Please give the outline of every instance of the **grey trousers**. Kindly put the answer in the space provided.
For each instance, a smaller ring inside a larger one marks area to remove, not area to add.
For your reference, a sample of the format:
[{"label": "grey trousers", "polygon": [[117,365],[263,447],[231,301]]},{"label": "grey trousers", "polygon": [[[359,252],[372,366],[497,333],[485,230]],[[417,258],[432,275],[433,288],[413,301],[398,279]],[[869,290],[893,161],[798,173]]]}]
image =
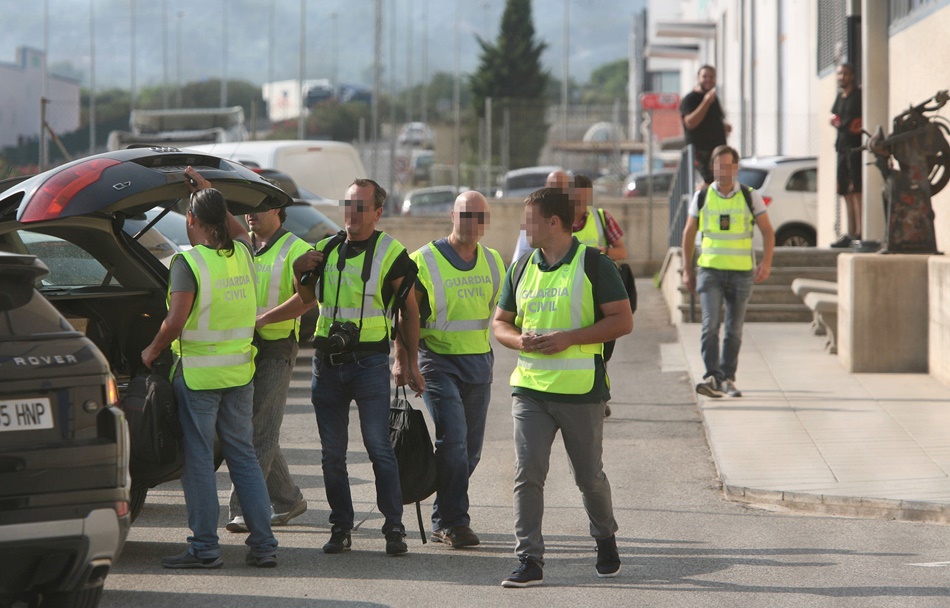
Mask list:
[{"label": "grey trousers", "polygon": [[[253,420],[254,431],[253,442],[258,461],[266,482],[270,501],[276,513],[286,513],[303,498],[301,491],[291,478],[287,464],[280,450],[279,439],[293,366],[289,360],[267,359],[257,360],[257,365],[253,381],[254,385]],[[238,497],[232,486],[229,504],[229,519],[243,515]]]},{"label": "grey trousers", "polygon": [[513,395],[512,409],[516,458],[515,469],[514,505],[516,546],[515,553],[520,557],[530,557],[543,563],[544,542],[541,530],[544,506],[543,490],[549,468],[551,448],[557,433],[560,429],[574,480],[582,494],[584,506],[589,520],[591,536],[597,539],[608,538],[616,533],[618,527],[613,514],[610,485],[603,468],[602,451],[605,402],[580,404],[541,400],[521,395]]}]

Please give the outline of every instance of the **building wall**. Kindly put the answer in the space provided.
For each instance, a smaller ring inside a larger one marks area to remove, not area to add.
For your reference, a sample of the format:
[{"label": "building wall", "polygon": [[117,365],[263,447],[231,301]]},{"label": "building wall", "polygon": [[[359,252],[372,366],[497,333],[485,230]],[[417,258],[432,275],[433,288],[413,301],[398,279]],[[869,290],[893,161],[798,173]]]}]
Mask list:
[{"label": "building wall", "polygon": [[[40,130],[41,100],[44,93],[44,56],[43,51],[21,47],[17,52],[16,64],[0,64],[0,147],[17,145],[21,138],[38,138]],[[50,74],[48,95],[47,120],[54,132],[61,134],[77,130],[80,125],[80,89],[79,82]]]}]

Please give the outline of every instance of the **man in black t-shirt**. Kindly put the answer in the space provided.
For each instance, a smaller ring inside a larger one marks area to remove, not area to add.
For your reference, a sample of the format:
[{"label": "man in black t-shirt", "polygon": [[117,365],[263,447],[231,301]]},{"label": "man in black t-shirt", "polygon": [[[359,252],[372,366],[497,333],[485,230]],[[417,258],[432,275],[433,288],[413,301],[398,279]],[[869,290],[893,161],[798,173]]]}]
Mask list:
[{"label": "man in black t-shirt", "polygon": [[686,143],[694,146],[694,164],[701,173],[706,184],[711,184],[714,179],[709,161],[712,150],[718,146],[726,144],[726,138],[732,127],[724,121],[724,113],[717,97],[716,84],[716,69],[709,65],[703,65],[698,72],[698,82],[695,88],[683,98],[679,109],[683,120]]},{"label": "man in black t-shirt", "polygon": [[850,63],[844,63],[837,68],[837,81],[839,90],[831,110],[832,114],[830,124],[838,130],[835,145],[837,156],[837,193],[845,198],[849,231],[830,246],[841,248],[850,247],[853,241],[861,239],[862,201],[862,159],[860,150],[853,150],[862,146],[862,106],[861,91],[854,81],[854,69]]}]

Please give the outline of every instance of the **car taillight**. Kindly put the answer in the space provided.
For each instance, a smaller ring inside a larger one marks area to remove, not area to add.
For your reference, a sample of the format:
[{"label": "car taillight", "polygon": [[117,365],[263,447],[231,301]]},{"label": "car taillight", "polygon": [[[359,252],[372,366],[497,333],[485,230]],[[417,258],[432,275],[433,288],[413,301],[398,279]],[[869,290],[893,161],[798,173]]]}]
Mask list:
[{"label": "car taillight", "polygon": [[106,385],[106,406],[113,406],[117,405],[119,400],[117,384],[115,379],[110,373]]},{"label": "car taillight", "polygon": [[763,200],[766,206],[769,206],[772,201],[772,197],[762,196]]},{"label": "car taillight", "polygon": [[65,207],[74,196],[86,187],[98,181],[102,174],[107,169],[121,162],[113,159],[94,159],[76,165],[55,175],[44,183],[30,201],[24,212],[20,221],[24,223],[58,218]]}]

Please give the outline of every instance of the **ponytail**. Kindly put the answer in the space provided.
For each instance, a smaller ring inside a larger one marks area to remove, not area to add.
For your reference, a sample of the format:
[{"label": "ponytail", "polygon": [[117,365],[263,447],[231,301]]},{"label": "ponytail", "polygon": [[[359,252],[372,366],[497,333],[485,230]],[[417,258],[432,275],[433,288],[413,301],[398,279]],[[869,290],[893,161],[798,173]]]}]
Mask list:
[{"label": "ponytail", "polygon": [[227,258],[234,254],[234,242],[229,233],[227,206],[223,195],[215,188],[206,188],[192,193],[189,203],[190,211],[194,217],[204,225],[212,227],[211,240],[216,250],[225,252]]}]

